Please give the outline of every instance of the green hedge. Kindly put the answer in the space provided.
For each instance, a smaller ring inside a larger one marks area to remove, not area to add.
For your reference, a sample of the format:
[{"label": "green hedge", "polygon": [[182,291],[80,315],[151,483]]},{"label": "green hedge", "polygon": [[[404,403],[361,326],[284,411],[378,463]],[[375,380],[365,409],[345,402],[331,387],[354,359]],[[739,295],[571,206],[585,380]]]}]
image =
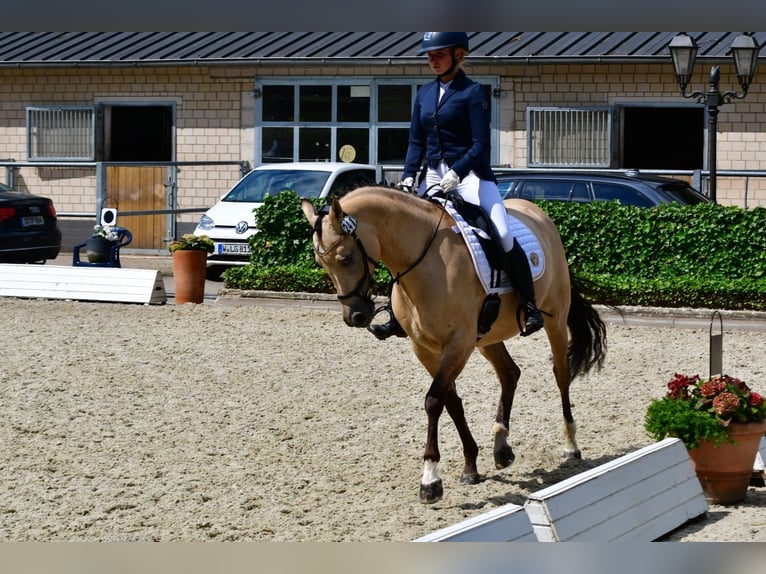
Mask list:
[{"label": "green hedge", "polygon": [[[649,209],[604,202],[585,204],[540,201],[539,205],[550,214],[561,234],[573,272],[588,285],[591,300],[602,304],[766,310],[766,208],[745,209],[712,204],[691,206],[667,205]],[[311,231],[299,207],[299,198],[291,191],[267,198],[256,212],[260,232],[251,238],[252,265],[227,270],[224,275],[227,287],[283,291],[334,292],[329,279],[315,263],[311,246]],[[376,274],[379,293],[387,294],[391,278],[382,266]]]}]

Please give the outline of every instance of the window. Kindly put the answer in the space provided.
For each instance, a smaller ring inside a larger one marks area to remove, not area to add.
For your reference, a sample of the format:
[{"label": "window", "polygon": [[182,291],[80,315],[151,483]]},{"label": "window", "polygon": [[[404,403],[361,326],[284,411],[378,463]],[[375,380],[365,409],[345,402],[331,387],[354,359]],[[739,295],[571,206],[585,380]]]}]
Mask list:
[{"label": "window", "polygon": [[542,167],[610,167],[611,135],[611,112],[609,108],[529,108],[527,114],[528,138],[528,165]]},{"label": "window", "polygon": [[[409,125],[413,101],[418,89],[423,83],[424,79],[366,78],[345,78],[283,79],[273,78],[260,81],[256,91],[255,164],[298,161],[346,161],[375,164],[400,165],[404,163],[408,142]],[[489,95],[498,83],[496,78],[474,78],[482,82]],[[496,137],[497,101],[492,98],[493,141]],[[497,145],[493,145],[493,163],[498,161]]]},{"label": "window", "polygon": [[594,182],[593,185],[595,200],[600,201],[618,201],[625,205],[632,205],[642,207],[650,207],[654,205],[652,202],[638,191],[629,187],[620,185]]},{"label": "window", "polygon": [[27,143],[27,155],[29,160],[90,161],[95,160],[95,108],[83,106],[59,106],[55,107],[29,107],[26,111]]}]

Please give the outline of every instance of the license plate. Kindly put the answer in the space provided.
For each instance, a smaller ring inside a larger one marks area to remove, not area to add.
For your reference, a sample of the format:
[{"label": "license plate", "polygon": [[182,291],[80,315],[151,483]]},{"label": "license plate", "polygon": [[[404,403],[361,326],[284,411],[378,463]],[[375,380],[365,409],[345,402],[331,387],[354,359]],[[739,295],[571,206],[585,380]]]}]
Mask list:
[{"label": "license plate", "polygon": [[30,216],[26,217],[21,217],[21,223],[22,227],[39,226],[44,225],[44,220],[43,216]]},{"label": "license plate", "polygon": [[243,243],[231,244],[225,243],[223,244],[218,244],[218,254],[233,255],[250,255],[251,251],[249,244]]}]

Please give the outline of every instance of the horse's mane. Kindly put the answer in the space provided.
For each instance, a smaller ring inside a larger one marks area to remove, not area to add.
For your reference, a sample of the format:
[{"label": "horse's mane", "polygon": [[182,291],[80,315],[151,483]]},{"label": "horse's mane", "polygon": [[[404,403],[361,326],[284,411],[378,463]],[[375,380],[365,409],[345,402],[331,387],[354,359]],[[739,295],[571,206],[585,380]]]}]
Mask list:
[{"label": "horse's mane", "polygon": [[428,211],[441,209],[436,204],[413,194],[402,191],[395,187],[378,184],[376,185],[364,186],[349,191],[338,197],[342,205],[358,200],[363,200],[369,197],[380,199],[385,198],[409,209],[418,209]]}]

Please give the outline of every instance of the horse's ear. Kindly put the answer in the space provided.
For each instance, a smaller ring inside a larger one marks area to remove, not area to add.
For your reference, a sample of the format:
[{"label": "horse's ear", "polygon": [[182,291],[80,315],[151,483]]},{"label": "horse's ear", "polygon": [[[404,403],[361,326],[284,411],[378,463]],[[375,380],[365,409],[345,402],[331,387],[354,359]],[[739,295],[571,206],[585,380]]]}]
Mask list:
[{"label": "horse's ear", "polygon": [[342,209],[339,201],[337,197],[332,200],[330,211],[330,220],[332,227],[339,233],[343,233],[340,224],[341,220],[345,215]]},{"label": "horse's ear", "polygon": [[316,213],[315,207],[312,201],[305,198],[301,198],[300,204],[301,208],[309,223],[313,228],[318,217]]}]

